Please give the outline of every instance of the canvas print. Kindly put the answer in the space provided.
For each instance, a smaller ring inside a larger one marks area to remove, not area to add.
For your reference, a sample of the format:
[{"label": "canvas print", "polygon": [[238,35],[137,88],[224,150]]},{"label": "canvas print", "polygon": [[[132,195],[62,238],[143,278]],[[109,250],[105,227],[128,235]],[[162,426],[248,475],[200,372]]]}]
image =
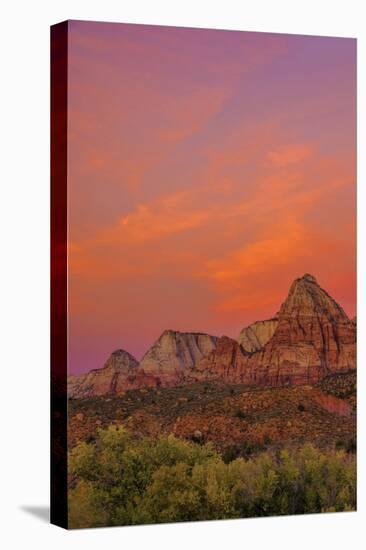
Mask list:
[{"label": "canvas print", "polygon": [[51,47],[52,371],[52,521],[64,527],[80,528],[347,511],[356,510],[356,43],[355,39],[110,23],[68,21],[51,27]]}]

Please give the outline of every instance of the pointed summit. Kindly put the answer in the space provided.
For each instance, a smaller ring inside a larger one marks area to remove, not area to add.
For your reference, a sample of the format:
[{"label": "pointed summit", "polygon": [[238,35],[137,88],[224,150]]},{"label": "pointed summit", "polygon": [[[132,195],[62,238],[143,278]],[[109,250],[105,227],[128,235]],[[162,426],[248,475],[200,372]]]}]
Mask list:
[{"label": "pointed summit", "polygon": [[343,309],[337,303],[326,291],[319,286],[314,276],[306,273],[303,277],[296,279],[291,285],[287,299],[282,305],[279,314],[279,318],[288,316],[297,317],[299,316],[304,317],[317,315],[318,316],[324,316],[330,319],[348,322],[349,320]]},{"label": "pointed summit", "polygon": [[104,365],[103,369],[113,368],[117,371],[127,372],[130,368],[131,369],[137,368],[139,364],[135,357],[134,357],[128,352],[122,349],[118,349],[111,353],[109,358]]},{"label": "pointed summit", "polygon": [[99,369],[94,369],[84,374],[69,377],[68,382],[68,395],[75,398],[117,393],[122,390],[135,385],[135,380],[139,365],[138,361],[129,353],[121,348],[112,353],[105,363],[103,367]]},{"label": "pointed summit", "polygon": [[351,320],[337,303],[318,283],[313,275],[307,273],[293,281],[287,297],[276,316],[271,319],[256,322],[242,330],[237,341],[225,336],[219,338],[203,333],[178,331],[169,329],[164,331],[145,355],[140,363],[126,351],[119,349],[113,352],[103,367],[78,376],[70,376],[68,380],[68,393],[70,397],[82,397],[118,393],[127,389],[140,388],[144,386],[173,386],[208,379],[252,385],[273,386],[314,384],[330,373],[352,370],[356,369],[356,319]]},{"label": "pointed summit", "polygon": [[265,383],[272,385],[295,384],[310,384],[316,382],[330,372],[346,370],[355,368],[356,358],[355,348],[356,334],[355,327],[341,307],[337,303],[316,281],[312,275],[306,274],[292,283],[286,300],[282,305],[278,314],[278,323],[273,335],[262,351],[257,353],[249,360],[258,376],[265,379]]},{"label": "pointed summit", "polygon": [[332,372],[355,369],[355,327],[343,310],[327,292],[319,286],[314,276],[306,274],[292,283],[287,297],[275,319],[254,323],[241,332],[238,343],[225,337],[219,339],[215,349],[195,367],[199,375],[234,383],[275,386],[317,383],[323,377]]},{"label": "pointed summit", "polygon": [[306,273],[299,279],[302,280],[303,280],[314,283],[318,283],[317,282],[316,278],[312,275],[308,273]]}]

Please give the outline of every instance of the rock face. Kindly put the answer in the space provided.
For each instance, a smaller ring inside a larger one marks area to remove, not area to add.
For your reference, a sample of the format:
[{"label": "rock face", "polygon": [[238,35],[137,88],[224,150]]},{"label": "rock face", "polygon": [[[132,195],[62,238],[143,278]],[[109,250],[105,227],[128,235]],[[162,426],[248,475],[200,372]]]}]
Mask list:
[{"label": "rock face", "polygon": [[251,371],[255,372],[262,384],[272,385],[301,384],[315,383],[329,373],[354,369],[356,365],[356,334],[355,327],[343,310],[318,284],[315,278],[306,273],[303,277],[295,280],[291,286],[287,299],[282,305],[278,315],[278,325],[272,337],[261,352],[253,355],[249,360]]},{"label": "rock face", "polygon": [[153,376],[156,380],[158,385],[175,385],[186,381],[187,375],[197,362],[207,355],[216,347],[217,337],[202,333],[194,333],[166,330],[144,356],[140,364],[140,367],[146,375]]},{"label": "rock face", "polygon": [[217,340],[216,348],[198,362],[192,370],[192,377],[197,380],[208,379],[220,380],[232,383],[246,383],[246,378],[249,355],[238,342],[228,337],[224,336]]},{"label": "rock face", "polygon": [[347,316],[343,310],[317,283],[313,276],[307,274],[293,282],[288,295],[279,312],[274,332],[262,349],[250,354],[238,343],[228,338],[222,338],[218,341],[216,349],[196,365],[195,376],[199,379],[221,379],[229,382],[255,385],[276,386],[306,384],[314,384],[330,373],[355,369],[356,365],[356,334],[355,325]]},{"label": "rock face", "polygon": [[262,321],[258,321],[242,329],[238,338],[239,343],[248,353],[252,353],[261,350],[267,343],[273,335],[278,325],[278,319],[276,317],[271,319]]},{"label": "rock face", "polygon": [[136,387],[136,381],[139,377],[138,366],[138,362],[132,355],[125,351],[120,349],[113,352],[105,364],[103,368],[91,370],[89,373],[68,377],[68,396],[76,398],[93,396],[119,392],[130,387]]},{"label": "rock face", "polygon": [[130,389],[136,389],[147,386],[170,386],[184,383],[188,381],[187,374],[198,361],[213,350],[216,344],[217,338],[203,333],[186,333],[170,330],[166,330],[144,356],[140,364],[134,357],[124,350],[118,350],[112,353],[102,369],[95,369],[84,374],[68,377],[68,396],[74,398],[82,398],[108,394],[114,394]]},{"label": "rock face", "polygon": [[323,408],[330,413],[348,417],[352,415],[353,411],[352,407],[347,401],[338,398],[332,395],[326,394],[322,392],[314,392],[314,400]]},{"label": "rock face", "polygon": [[118,350],[111,355],[104,367],[79,376],[70,376],[68,382],[68,392],[71,397],[85,397],[119,392],[144,386],[173,386],[201,380],[220,380],[224,382],[263,386],[277,386],[315,384],[327,375],[356,369],[356,319],[351,321],[340,306],[320,287],[313,276],[306,274],[291,285],[287,298],[275,318],[257,322],[243,329],[237,341],[225,336],[218,338],[207,334],[166,330],[144,356],[140,364],[126,351]]}]

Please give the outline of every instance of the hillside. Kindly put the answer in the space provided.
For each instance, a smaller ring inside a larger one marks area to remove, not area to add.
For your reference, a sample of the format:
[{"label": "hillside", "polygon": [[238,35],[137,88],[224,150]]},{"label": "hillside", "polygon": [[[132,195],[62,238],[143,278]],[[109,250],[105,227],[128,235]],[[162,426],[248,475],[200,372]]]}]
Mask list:
[{"label": "hillside", "polygon": [[356,419],[354,406],[355,380],[350,381],[350,374],[338,375],[334,378],[328,378],[322,387],[300,386],[280,388],[264,388],[225,384],[214,382],[202,382],[175,387],[129,390],[120,395],[102,396],[85,399],[70,399],[69,404],[69,445],[73,446],[81,440],[92,441],[95,437],[98,429],[113,424],[126,426],[135,436],[155,436],[171,433],[181,438],[202,443],[210,441],[226,457],[244,456],[260,450],[301,444],[308,441],[320,447],[339,447],[353,449],[356,433]]}]

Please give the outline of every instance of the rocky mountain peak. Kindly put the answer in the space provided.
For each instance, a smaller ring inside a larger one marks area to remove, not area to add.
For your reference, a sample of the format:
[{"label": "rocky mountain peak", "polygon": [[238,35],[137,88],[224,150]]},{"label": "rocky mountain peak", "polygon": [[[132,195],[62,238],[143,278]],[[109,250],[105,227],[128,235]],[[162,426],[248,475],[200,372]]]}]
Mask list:
[{"label": "rocky mountain peak", "polygon": [[226,338],[221,338],[213,351],[195,367],[201,377],[217,379],[238,383],[270,386],[314,384],[329,373],[355,369],[355,350],[356,332],[354,323],[350,321],[344,311],[328,293],[320,287],[315,278],[308,273],[292,282],[288,295],[279,312],[273,319],[256,322],[242,330],[235,347],[234,342]]},{"label": "rocky mountain peak", "polygon": [[68,380],[68,396],[76,398],[116,393],[130,387],[134,387],[135,383],[136,374],[139,370],[139,363],[131,354],[121,348],[112,352],[102,368],[98,369],[94,369],[86,373],[74,376],[70,376]]},{"label": "rocky mountain peak", "polygon": [[323,290],[311,274],[306,274],[300,278],[295,279],[291,286],[286,300],[282,305],[279,314],[279,318],[291,316],[292,317],[321,316],[330,319],[336,319],[344,321],[348,321],[348,317],[343,310],[331,296],[324,290]]},{"label": "rocky mountain peak", "polygon": [[182,332],[170,329],[165,330],[147,352],[140,363],[129,353],[122,349],[114,350],[103,367],[78,376],[70,376],[68,382],[69,397],[84,397],[114,393],[145,386],[174,386],[204,379],[220,380],[224,382],[269,386],[314,384],[330,373],[354,370],[356,366],[356,318],[351,321],[340,306],[317,282],[314,276],[307,273],[293,281],[287,296],[278,313],[271,319],[255,322],[242,330],[237,341],[225,336],[219,337],[197,332]]},{"label": "rocky mountain peak", "polygon": [[139,364],[135,357],[134,357],[128,352],[122,349],[118,349],[111,353],[110,357],[107,360],[103,368],[106,369],[110,368],[118,370],[125,371],[137,368]]},{"label": "rocky mountain peak", "polygon": [[308,273],[307,273],[297,280],[302,280],[314,283],[318,284],[316,278],[312,275]]},{"label": "rocky mountain peak", "polygon": [[263,369],[266,384],[272,385],[283,384],[311,384],[317,381],[330,372],[355,369],[355,351],[356,333],[354,324],[350,321],[343,309],[336,302],[316,281],[312,275],[306,274],[292,283],[286,300],[282,305],[278,315],[278,324],[272,337],[261,351],[255,354],[251,360],[253,369],[258,374]]},{"label": "rocky mountain peak", "polygon": [[187,370],[191,368],[204,356],[211,352],[216,345],[217,337],[202,333],[173,331],[172,329],[164,331],[152,347],[150,348],[141,361],[140,366],[145,372],[157,376],[162,383],[172,384],[182,380]]}]

